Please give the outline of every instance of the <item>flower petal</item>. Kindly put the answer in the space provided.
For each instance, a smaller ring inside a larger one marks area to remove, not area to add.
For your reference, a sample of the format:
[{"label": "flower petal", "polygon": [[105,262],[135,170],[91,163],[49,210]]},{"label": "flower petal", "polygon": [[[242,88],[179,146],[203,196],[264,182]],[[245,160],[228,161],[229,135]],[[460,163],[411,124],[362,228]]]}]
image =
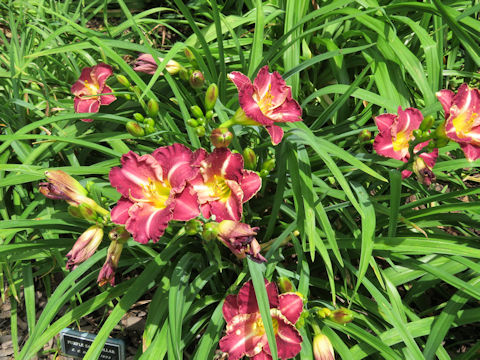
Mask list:
[{"label": "flower petal", "polygon": [[240,72],[235,71],[229,74],[228,73],[228,78],[234,83],[239,91],[244,87],[247,86],[251,86],[253,90],[253,85],[248,77]]},{"label": "flower petal", "polygon": [[100,63],[93,67],[92,72],[92,78],[96,77],[95,78],[97,81],[98,85],[100,89],[103,88],[106,80],[109,77],[113,74],[113,71],[111,66],[104,63]]},{"label": "flower petal", "polygon": [[128,219],[129,215],[128,211],[130,208],[134,203],[127,198],[122,196],[117,203],[117,204],[111,211],[111,220],[115,223],[121,225],[126,223]]},{"label": "flower petal", "polygon": [[155,150],[152,155],[161,166],[168,181],[172,187],[173,191],[178,192],[182,191],[187,181],[191,180],[197,175],[199,171],[197,167],[192,166],[194,156],[191,150],[182,144],[176,143],[169,146],[161,147]]},{"label": "flower petal", "polygon": [[81,74],[79,78],[71,87],[71,93],[76,96],[81,96],[87,94],[90,92],[86,92],[87,90],[85,86],[85,81],[90,82],[88,83],[93,83],[94,81],[91,76],[93,67],[86,67],[82,69]]},{"label": "flower petal", "polygon": [[234,316],[238,315],[238,311],[237,296],[235,295],[228,295],[225,300],[222,309],[223,314],[224,318],[227,323],[231,321],[231,320]]},{"label": "flower petal", "polygon": [[75,97],[74,100],[74,109],[76,113],[95,113],[99,111],[100,105],[99,99],[95,97],[87,98],[83,98]]},{"label": "flower petal", "polygon": [[173,220],[182,221],[187,221],[197,217],[200,213],[199,207],[198,198],[191,185],[187,185],[184,189],[179,195],[175,196],[175,205],[173,213]]},{"label": "flower petal", "polygon": [[452,103],[452,107],[456,105],[456,112],[451,107],[450,111],[452,116],[455,117],[467,111],[479,114],[480,110],[480,91],[474,88],[470,88],[465,82],[459,88],[456,95],[453,98]]},{"label": "flower petal", "polygon": [[279,126],[275,125],[269,125],[271,126],[266,126],[266,130],[267,130],[271,138],[271,141],[273,145],[276,145],[280,143],[283,137],[284,131],[283,133],[283,129]]},{"label": "flower petal", "polygon": [[418,129],[423,119],[423,116],[419,109],[413,108],[408,108],[403,111],[400,106],[398,109],[398,121],[395,133],[404,132],[408,133],[414,130]]},{"label": "flower petal", "polygon": [[276,71],[269,73],[268,65],[261,68],[254,80],[253,85],[255,89],[256,96],[260,99],[264,98],[267,93],[272,96],[272,105],[275,107],[285,102],[287,96],[291,95],[291,88],[287,86],[285,81],[280,74]]},{"label": "flower petal", "polygon": [[408,147],[399,151],[394,151],[393,147],[392,136],[387,132],[381,132],[376,136],[374,141],[373,148],[377,154],[387,157],[399,160],[406,162],[407,158],[408,151]]},{"label": "flower petal", "polygon": [[172,218],[174,203],[167,204],[166,208],[160,209],[154,207],[147,203],[135,203],[131,208],[129,212],[130,216],[126,223],[126,230],[131,233],[135,241],[143,244],[147,243],[150,239],[154,242],[157,242],[164,232],[169,222]]},{"label": "flower petal", "polygon": [[238,221],[241,219],[243,208],[242,206],[243,202],[243,194],[242,190],[240,186],[237,182],[229,180],[225,180],[226,185],[230,188],[230,195],[226,201],[222,199],[218,200],[210,201],[210,210],[212,215],[215,215],[215,221],[220,222],[224,220],[231,220]]},{"label": "flower petal", "polygon": [[249,200],[258,192],[262,185],[262,181],[260,177],[256,172],[248,170],[244,170],[243,177],[241,183],[241,187],[243,194],[243,203]]},{"label": "flower petal", "polygon": [[[116,98],[114,95],[110,94],[111,95],[101,95],[100,98],[101,105],[108,105],[117,99]],[[113,92],[111,88],[107,86],[104,86],[102,93],[109,93]]]},{"label": "flower petal", "polygon": [[436,94],[437,99],[441,102],[444,112],[446,120],[449,117],[450,113],[450,109],[452,105],[452,101],[454,96],[455,95],[453,91],[445,89],[438,91]]},{"label": "flower petal", "polygon": [[[245,314],[254,313],[259,311],[254,289],[252,281],[246,282],[239,291],[237,298],[237,302],[239,307],[239,314]],[[278,307],[279,303],[278,295],[278,291],[276,285],[272,283],[265,280],[265,284],[270,305],[270,308]]]},{"label": "flower petal", "polygon": [[[278,326],[278,331],[275,337],[277,346],[278,354],[279,359],[289,359],[295,357],[301,350],[301,344],[303,340],[299,332],[292,323],[288,322],[285,318],[277,313],[276,309],[272,309],[271,311],[273,319],[277,320]],[[265,353],[271,354],[270,349],[268,343],[264,347]]]},{"label": "flower petal", "polygon": [[254,360],[272,360],[272,357],[268,354],[265,352],[263,351],[258,354],[252,357],[251,359]]},{"label": "flower petal", "polygon": [[476,160],[480,158],[480,147],[477,146],[471,143],[461,143],[460,145],[468,161],[472,161]]},{"label": "flower petal", "polygon": [[425,163],[428,167],[432,169],[434,166],[436,162],[436,160],[438,156],[438,148],[435,148],[432,152],[428,153],[423,153],[419,155],[425,162]]},{"label": "flower petal", "polygon": [[376,125],[379,130],[380,133],[385,132],[389,132],[397,118],[397,115],[388,113],[386,113],[375,117],[374,120]]},{"label": "flower petal", "polygon": [[274,109],[268,112],[268,117],[272,120],[276,122],[294,122],[302,120],[301,115],[302,117],[302,110],[298,102],[289,96],[283,103]]},{"label": "flower petal", "polygon": [[282,314],[293,324],[297,322],[303,310],[303,301],[301,297],[294,293],[286,293],[279,295],[279,309]]},{"label": "flower petal", "polygon": [[112,168],[109,174],[109,178],[112,185],[114,187],[125,197],[133,196],[135,198],[140,199],[144,198],[144,187],[148,185],[150,181],[156,181],[163,182],[163,173],[160,166],[153,156],[149,155],[140,156],[131,151],[128,153],[123,155],[121,159],[122,167],[116,167]]}]

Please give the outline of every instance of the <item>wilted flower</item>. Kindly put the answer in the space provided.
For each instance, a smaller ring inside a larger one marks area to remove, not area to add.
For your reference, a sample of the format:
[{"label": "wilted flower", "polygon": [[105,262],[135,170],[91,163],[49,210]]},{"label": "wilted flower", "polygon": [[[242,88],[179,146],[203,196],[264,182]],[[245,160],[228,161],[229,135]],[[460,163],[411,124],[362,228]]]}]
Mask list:
[{"label": "wilted flower", "polygon": [[418,182],[419,182],[428,186],[430,186],[432,182],[436,179],[435,175],[432,170],[427,164],[423,158],[419,156],[420,157],[415,157],[415,159],[413,163],[413,171],[417,176]]},{"label": "wilted flower", "polygon": [[468,160],[472,161],[480,158],[480,91],[475,88],[471,88],[465,82],[459,88],[456,95],[453,91],[444,89],[440,91],[436,94],[444,109],[446,121],[445,128],[445,133],[447,137],[459,144]]},{"label": "wilted flower", "polygon": [[90,200],[87,196],[87,190],[76,180],[62,170],[51,170],[44,172],[48,182],[39,183],[39,191],[48,198],[56,200],[65,200],[68,204],[76,207]]},{"label": "wilted flower", "polygon": [[301,120],[302,110],[297,101],[292,98],[291,89],[278,72],[269,73],[268,66],[264,66],[259,72],[252,84],[247,76],[239,72],[232,72],[227,76],[233,81],[237,88],[239,93],[239,101],[241,108],[235,115],[236,123],[247,125],[255,125],[264,126],[269,133],[273,144],[276,145],[283,139],[283,129],[274,124],[278,122],[293,122]]},{"label": "wilted flower", "polygon": [[[228,148],[217,148],[211,153],[205,156],[204,160],[200,162],[200,172],[196,178],[190,181],[198,197],[202,214],[206,218],[210,218],[211,215],[215,215],[215,219],[218,223],[223,220],[231,220],[240,221],[243,210],[243,204],[254,196],[261,187],[261,179],[255,172],[243,169],[243,159],[241,155],[236,153],[232,153]],[[205,150],[201,149],[197,151],[205,152]]]},{"label": "wilted flower", "polygon": [[314,337],[313,344],[313,348],[314,356],[315,360],[335,360],[334,351],[332,345],[329,339],[326,335],[322,334],[318,334]]},{"label": "wilted flower", "polygon": [[[229,360],[237,360],[245,356],[257,359],[268,360],[272,359],[263,321],[260,314],[252,282],[250,281],[244,284],[237,295],[230,295],[226,297],[223,307],[223,315],[227,323],[226,334],[220,341],[220,349],[229,354]],[[301,350],[302,338],[295,325],[303,309],[303,301],[297,294],[287,293],[279,295],[275,284],[265,281],[270,307],[270,313],[272,320],[279,359],[288,359],[296,356]]]},{"label": "wilted flower", "polygon": [[194,165],[203,159],[204,152],[194,152],[182,145],[177,143],[170,146],[160,147],[151,154],[140,156],[131,151],[123,155],[121,161],[123,167],[115,167],[110,171],[109,178],[112,185],[123,195],[111,212],[111,220],[118,224],[125,224],[127,231],[131,233],[135,241],[146,244],[150,238],[155,242],[161,237],[170,220],[188,221],[199,215],[199,207],[197,197],[192,188],[187,182],[198,174],[198,166]]},{"label": "wilted flower", "polygon": [[[87,67],[82,70],[79,80],[72,85],[71,92],[75,95],[74,104],[75,113],[95,113],[99,111],[100,105],[107,105],[113,102],[117,98],[111,94],[102,95],[105,93],[111,93],[112,89],[105,84],[107,78],[111,76],[113,73],[111,66],[101,63],[92,67]],[[92,119],[80,119],[83,121],[88,122],[92,121]]]},{"label": "wilted flower", "polygon": [[97,225],[93,225],[80,235],[70,252],[66,256],[67,258],[66,269],[69,270],[75,269],[78,265],[86,260],[93,255],[103,239],[103,228]]},{"label": "wilted flower", "polygon": [[[158,67],[157,63],[152,55],[148,54],[141,54],[136,61],[135,67],[133,69],[134,71],[146,73],[152,75],[155,73]],[[169,60],[165,68],[167,72],[171,75],[178,73],[182,68],[180,64],[174,60]],[[158,57],[159,62],[163,62],[164,58]]]},{"label": "wilted flower", "polygon": [[129,236],[120,235],[111,241],[107,253],[107,257],[105,262],[101,270],[97,279],[98,286],[103,286],[109,282],[112,287],[115,283],[115,272],[118,266],[119,261],[123,248],[124,244],[127,240]]},{"label": "wilted flower", "polygon": [[252,259],[258,262],[265,262],[266,260],[260,253],[261,248],[255,237],[257,233],[258,227],[251,227],[247,224],[229,220],[224,220],[218,224],[218,229],[217,238],[232,251],[239,259],[244,259],[246,255],[250,255]]},{"label": "wilted flower", "polygon": [[[400,106],[398,109],[398,115],[394,114],[383,114],[375,117],[375,122],[379,130],[379,132],[374,141],[373,148],[379,155],[407,162],[410,157],[409,148],[409,142],[414,139],[413,131],[418,129],[423,119],[421,112],[415,108],[409,108],[402,110]],[[423,153],[419,155],[431,169],[433,167],[438,156],[438,149],[434,149],[431,153]],[[423,148],[428,145],[429,141],[425,141],[415,146],[414,150],[415,154]],[[410,176],[412,172],[407,169],[401,172],[403,178]]]}]

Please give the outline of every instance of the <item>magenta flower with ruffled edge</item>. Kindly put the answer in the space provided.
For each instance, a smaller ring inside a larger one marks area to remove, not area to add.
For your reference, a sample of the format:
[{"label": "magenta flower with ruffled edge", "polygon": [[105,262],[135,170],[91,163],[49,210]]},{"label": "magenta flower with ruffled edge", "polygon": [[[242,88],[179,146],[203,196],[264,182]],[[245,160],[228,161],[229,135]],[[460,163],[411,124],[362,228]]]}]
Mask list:
[{"label": "magenta flower with ruffled edge", "polygon": [[465,83],[459,87],[456,95],[453,91],[447,89],[441,90],[436,94],[444,109],[446,121],[445,128],[445,133],[447,137],[459,144],[468,160],[472,161],[480,158],[480,91],[475,88],[471,88]]},{"label": "magenta flower with ruffled edge", "polygon": [[[259,310],[252,282],[248,281],[242,287],[237,295],[230,295],[226,297],[222,310],[227,323],[226,334],[219,342],[220,349],[229,355],[229,360],[237,360],[245,356],[249,357],[255,360],[272,360],[271,353],[262,319]],[[272,319],[279,359],[288,359],[296,356],[301,350],[302,338],[295,325],[303,310],[303,299],[295,293],[285,293],[278,295],[276,284],[265,281],[266,288],[270,305],[270,314]]]},{"label": "magenta flower with ruffled edge", "polygon": [[[211,215],[215,215],[215,221],[229,220],[240,221],[243,210],[243,204],[250,199],[257,193],[261,186],[261,179],[255,172],[243,169],[243,158],[240,154],[232,153],[230,149],[226,148],[217,148],[212,153],[205,155],[205,159],[200,163],[199,171],[199,175],[190,182],[198,196],[199,201],[202,214],[205,218],[210,218]],[[206,154],[205,150],[200,149],[203,153]]]},{"label": "magenta flower with ruffled edge", "polygon": [[[72,86],[71,89],[72,94],[75,95],[74,102],[74,108],[76,113],[95,113],[99,111],[100,105],[108,105],[117,99],[113,94],[105,94],[112,92],[112,89],[105,84],[108,77],[110,77],[113,73],[111,66],[101,63],[91,67],[87,67],[82,70],[80,77]],[[91,122],[93,119],[80,119],[85,122]]]},{"label": "magenta flower with ruffled edge", "polygon": [[117,224],[124,224],[127,231],[131,233],[135,241],[146,244],[150,238],[155,242],[162,236],[170,220],[189,221],[200,214],[197,196],[192,187],[187,182],[197,176],[199,170],[198,163],[203,160],[204,152],[200,151],[193,152],[183,145],[177,143],[172,145],[158,148],[151,154],[140,156],[132,151],[123,155],[121,161],[123,167],[115,167],[110,171],[109,178],[112,185],[123,195],[111,212],[111,220]]},{"label": "magenta flower with ruffled edge", "polygon": [[[383,114],[374,118],[376,124],[379,130],[379,134],[375,138],[373,146],[374,150],[380,155],[399,160],[404,162],[408,162],[410,156],[409,151],[409,141],[414,140],[413,130],[418,129],[423,119],[421,112],[415,108],[408,108],[404,110],[399,106],[397,114]],[[431,169],[434,165],[438,156],[438,149],[434,149],[431,153],[423,153],[419,155]],[[416,145],[414,149],[415,153],[428,145],[430,140]],[[407,178],[413,173],[408,170],[402,170],[402,178]]]},{"label": "magenta flower with ruffled edge", "polygon": [[[286,85],[285,81],[278,72],[269,73],[268,66],[264,66],[259,72],[252,84],[249,78],[245,75],[239,72],[234,71],[228,75],[229,79],[236,85],[239,93],[239,102],[244,114],[236,113],[237,123],[242,123],[246,125],[255,125],[264,126],[270,135],[272,143],[276,145],[281,142],[283,135],[283,129],[274,123],[293,122],[302,120],[302,109],[296,100],[292,99],[291,87]],[[241,121],[242,115],[247,118]]]},{"label": "magenta flower with ruffled edge", "polygon": [[217,227],[217,238],[226,246],[230,249],[237,258],[242,259],[246,257],[246,255],[250,255],[253,260],[259,262],[266,262],[266,260],[260,253],[261,247],[255,237],[257,233],[258,227],[251,227],[247,224],[231,220],[222,220]]}]

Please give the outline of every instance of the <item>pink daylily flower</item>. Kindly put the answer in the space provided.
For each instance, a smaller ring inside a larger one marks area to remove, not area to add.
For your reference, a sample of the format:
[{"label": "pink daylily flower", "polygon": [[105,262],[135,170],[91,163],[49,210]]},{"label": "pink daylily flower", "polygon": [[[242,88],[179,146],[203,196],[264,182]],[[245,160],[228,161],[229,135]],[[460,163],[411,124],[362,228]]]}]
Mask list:
[{"label": "pink daylily flower", "polygon": [[123,155],[121,161],[122,167],[115,167],[110,171],[109,178],[112,185],[123,195],[111,212],[111,220],[118,224],[125,224],[126,230],[132,234],[135,241],[146,244],[150,238],[155,242],[162,236],[170,220],[189,221],[200,214],[197,196],[188,181],[197,176],[199,170],[198,163],[203,160],[204,152],[198,151],[194,153],[183,145],[177,143],[170,146],[160,147],[151,154],[140,156],[132,151]]},{"label": "pink daylily flower", "polygon": [[[135,66],[133,69],[134,71],[141,72],[152,75],[155,73],[158,67],[157,63],[152,55],[148,54],[142,54],[137,58]],[[165,68],[169,74],[173,75],[179,72],[183,68],[180,64],[174,60],[169,60]],[[161,63],[164,58],[158,58]]]},{"label": "pink daylily flower", "polygon": [[456,94],[452,91],[447,89],[441,90],[436,94],[444,109],[446,121],[445,128],[445,133],[447,137],[459,144],[468,160],[472,161],[480,158],[480,93],[479,89],[471,88],[465,82],[459,88]]},{"label": "pink daylily flower", "polygon": [[[211,214],[215,216],[215,221],[229,220],[240,221],[242,215],[243,209],[242,205],[256,194],[261,186],[261,179],[255,172],[243,169],[243,158],[240,154],[232,153],[230,149],[226,148],[216,148],[213,152],[205,156],[204,160],[200,162],[198,177],[190,181],[198,197],[202,214],[206,218],[210,218]],[[200,149],[204,153],[204,149]]]},{"label": "pink daylily flower", "polygon": [[237,258],[242,259],[249,255],[251,256],[252,260],[259,262],[266,262],[266,260],[260,253],[261,247],[255,237],[257,233],[258,227],[251,227],[247,224],[238,222],[231,220],[224,220],[218,224],[218,232],[217,236],[220,241],[232,251]]},{"label": "pink daylily flower", "polygon": [[[271,353],[262,319],[259,310],[252,282],[250,281],[244,284],[237,295],[230,295],[226,297],[223,307],[223,315],[227,323],[226,334],[219,342],[220,349],[229,354],[229,360],[237,360],[245,356],[249,357],[255,360],[272,360]],[[302,338],[295,325],[303,310],[303,300],[296,293],[286,293],[279,295],[275,284],[265,281],[266,288],[270,305],[270,314],[272,319],[279,359],[289,359],[296,356],[301,350]]]},{"label": "pink daylily flower", "polygon": [[[100,105],[108,105],[117,99],[113,94],[106,94],[112,92],[112,89],[106,85],[106,81],[113,73],[111,66],[101,63],[91,67],[87,67],[82,70],[80,77],[71,87],[71,91],[74,96],[74,108],[76,113],[95,113],[99,111]],[[93,119],[80,119],[85,122],[91,122]]]},{"label": "pink daylily flower", "polygon": [[268,66],[264,66],[259,72],[252,84],[247,76],[239,72],[234,71],[228,75],[229,79],[236,85],[239,93],[239,101],[241,108],[246,116],[250,121],[244,123],[248,125],[257,125],[264,126],[270,135],[272,143],[276,145],[281,142],[283,135],[283,129],[274,123],[283,122],[293,122],[302,120],[302,110],[297,101],[292,98],[291,87],[286,85],[285,81],[278,72],[269,73]]},{"label": "pink daylily flower", "polygon": [[[397,114],[383,114],[374,118],[375,122],[379,130],[379,134],[375,138],[373,146],[374,150],[380,155],[399,160],[404,162],[408,162],[410,156],[409,151],[409,141],[414,139],[413,131],[418,129],[423,119],[421,112],[415,108],[408,108],[403,110],[399,106]],[[431,153],[423,153],[419,155],[431,169],[434,165],[438,156],[438,149],[434,149]],[[417,144],[414,150],[415,154],[423,148],[428,145],[429,141]],[[402,178],[408,177],[413,173],[407,169],[402,172]]]}]

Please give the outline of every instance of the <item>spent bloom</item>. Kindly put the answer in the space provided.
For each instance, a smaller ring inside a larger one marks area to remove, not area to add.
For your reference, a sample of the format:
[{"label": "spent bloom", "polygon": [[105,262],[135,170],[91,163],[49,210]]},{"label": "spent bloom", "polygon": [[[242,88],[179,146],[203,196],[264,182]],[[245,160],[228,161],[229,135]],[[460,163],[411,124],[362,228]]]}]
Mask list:
[{"label": "spent bloom", "polygon": [[197,177],[190,181],[197,195],[202,214],[205,218],[209,218],[214,215],[217,222],[224,220],[229,220],[240,221],[243,210],[243,204],[250,199],[257,193],[261,186],[261,179],[255,172],[243,169],[243,159],[241,155],[236,153],[232,153],[229,148],[217,148],[211,153],[207,155],[204,149],[197,150],[202,152],[204,158],[199,165],[199,173]]},{"label": "spent bloom", "polygon": [[313,344],[313,348],[314,356],[315,360],[333,360],[335,359],[333,347],[328,337],[322,333],[318,334],[314,337]]},{"label": "spent bloom", "polygon": [[266,260],[260,253],[261,247],[255,237],[257,233],[258,227],[251,227],[247,224],[230,220],[224,220],[218,224],[217,231],[217,238],[226,246],[230,249],[237,258],[242,259],[246,257],[246,255],[250,255],[253,260],[259,262],[265,262]]},{"label": "spent bloom", "polygon": [[[117,99],[113,94],[106,94],[112,92],[112,89],[106,85],[106,81],[113,73],[111,66],[101,63],[91,67],[87,67],[82,70],[80,77],[72,86],[71,91],[74,96],[74,108],[76,113],[95,113],[99,111],[100,105],[108,105]],[[82,119],[82,121],[91,122],[93,119]]]},{"label": "spent bloom", "polygon": [[199,207],[197,197],[192,188],[187,182],[198,174],[198,166],[194,165],[201,160],[204,152],[194,152],[182,145],[177,143],[172,145],[158,148],[151,154],[141,156],[131,151],[121,157],[122,167],[115,167],[110,171],[109,178],[112,185],[122,196],[111,212],[111,218],[114,223],[125,225],[126,230],[132,234],[135,241],[146,244],[150,238],[155,242],[161,237],[170,220],[188,221],[199,215]]},{"label": "spent bloom", "polygon": [[[134,71],[146,73],[152,75],[155,73],[158,67],[157,63],[152,55],[148,54],[141,54],[137,59],[135,65],[133,69]],[[179,72],[183,68],[180,64],[174,60],[169,60],[165,68],[169,74],[173,75]],[[163,62],[164,58],[158,57],[159,62]]]},{"label": "spent bloom", "polygon": [[97,282],[99,286],[103,286],[109,282],[112,287],[115,283],[115,272],[118,266],[119,260],[123,249],[124,243],[129,239],[129,234],[121,227],[117,227],[112,230],[109,234],[109,236],[112,240],[107,251],[107,257],[105,262],[100,272],[98,277]]},{"label": "spent bloom", "polygon": [[302,110],[297,101],[292,98],[291,87],[286,85],[286,82],[278,72],[269,73],[268,66],[264,66],[259,72],[252,84],[247,76],[239,72],[233,72],[228,75],[229,79],[236,85],[239,95],[239,101],[241,108],[235,115],[235,122],[240,124],[264,126],[270,135],[272,143],[276,145],[283,139],[283,129],[274,123],[290,122],[301,121]]},{"label": "spent bloom", "polygon": [[470,88],[465,82],[459,88],[456,94],[452,91],[447,89],[441,90],[436,94],[444,109],[446,121],[445,126],[445,133],[448,138],[458,143],[462,149],[466,158],[470,161],[480,158],[480,91],[475,88]]},{"label": "spent bloom", "polygon": [[[271,353],[262,319],[259,310],[252,282],[248,281],[242,287],[237,295],[228,295],[225,300],[222,311],[227,324],[226,329],[226,335],[221,339],[219,344],[222,351],[228,353],[230,360],[237,360],[245,356],[255,359],[272,360]],[[296,356],[301,350],[302,338],[295,325],[303,310],[303,300],[296,293],[286,293],[279,295],[275,284],[265,281],[270,307],[270,313],[272,320],[279,359],[288,359]]]},{"label": "spent bloom", "polygon": [[49,170],[44,173],[48,181],[48,182],[39,183],[39,191],[48,198],[56,200],[65,200],[68,204],[76,207],[90,200],[87,196],[87,190],[76,180],[62,170]]},{"label": "spent bloom", "polygon": [[66,256],[67,258],[66,269],[71,270],[75,269],[78,265],[86,260],[93,255],[103,239],[103,228],[97,225],[93,225],[87,229],[84,233],[82,233],[75,243],[73,247],[70,251]]},{"label": "spent bloom", "polygon": [[[380,155],[406,162],[410,159],[409,146],[409,142],[414,140],[413,131],[419,128],[423,118],[421,112],[415,108],[408,108],[403,110],[399,106],[397,114],[383,114],[374,118],[375,122],[379,130],[379,134],[375,138],[373,146],[374,150]],[[419,155],[431,169],[433,167],[438,156],[438,149],[434,149],[431,153],[422,153]],[[414,151],[416,153],[426,146],[427,146],[429,141],[425,141],[415,146]],[[407,169],[401,172],[403,178],[410,176],[412,172]]]}]

